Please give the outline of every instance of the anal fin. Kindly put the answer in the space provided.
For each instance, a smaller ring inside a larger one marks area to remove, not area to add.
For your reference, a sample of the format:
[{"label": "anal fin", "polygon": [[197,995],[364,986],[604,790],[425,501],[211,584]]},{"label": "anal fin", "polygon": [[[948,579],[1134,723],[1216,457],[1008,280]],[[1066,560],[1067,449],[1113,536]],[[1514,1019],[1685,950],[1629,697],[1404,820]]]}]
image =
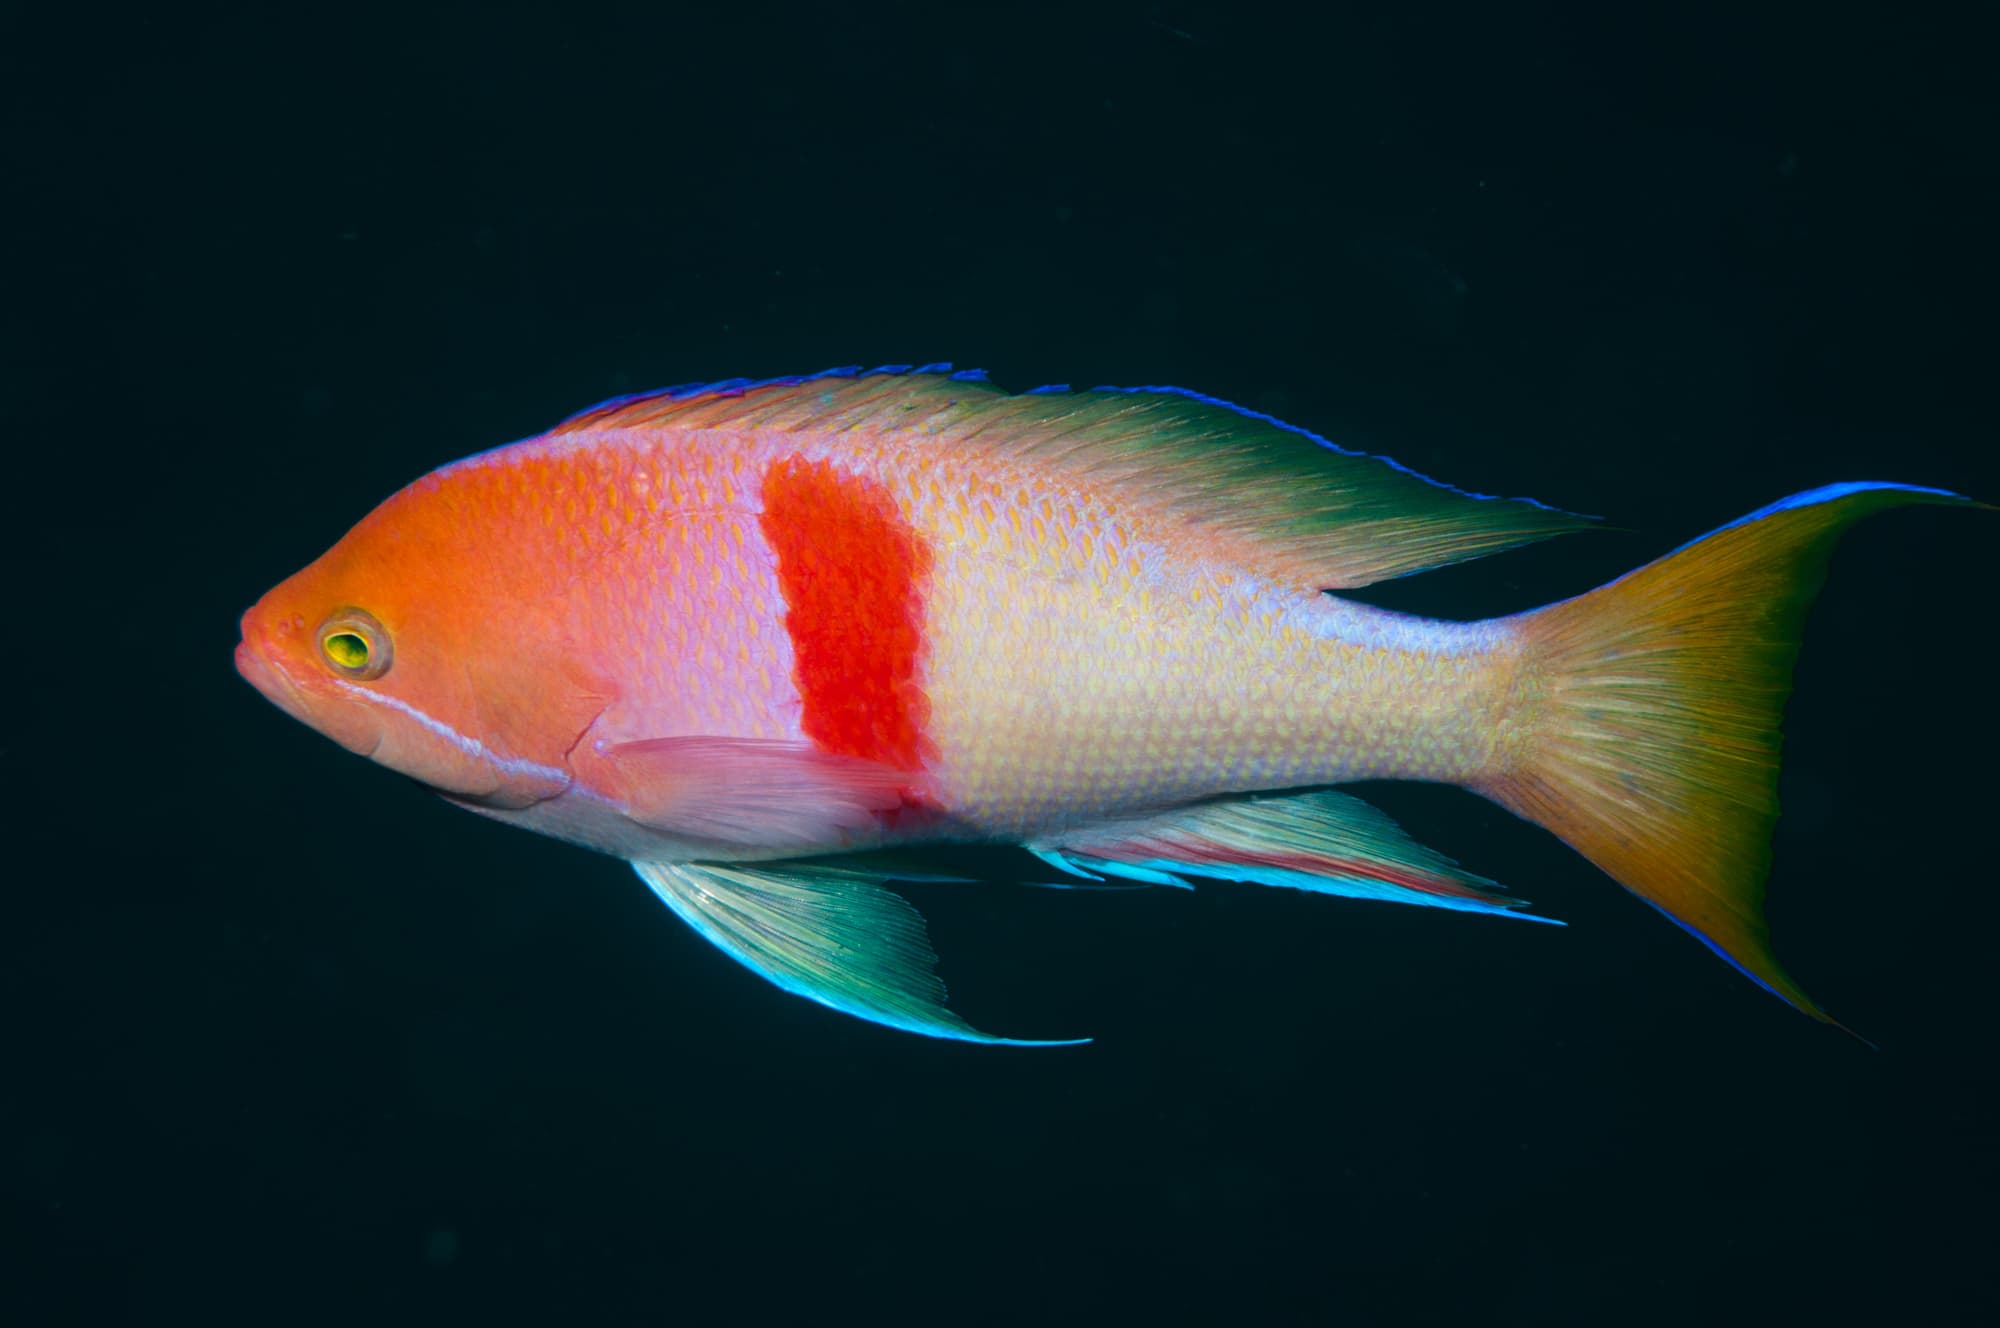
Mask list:
[{"label": "anal fin", "polygon": [[1520,912],[1526,903],[1413,840],[1385,814],[1360,799],[1331,791],[1207,803],[1142,820],[1111,822],[1027,846],[1031,851],[1066,870],[1120,877],[1157,884],[1185,884],[1184,877],[1199,876],[1459,910],[1494,913],[1542,922],[1557,921]]},{"label": "anal fin", "polygon": [[859,871],[816,863],[660,863],[635,861],[637,874],[680,917],[732,958],[782,989],[859,1018],[931,1037],[989,1044],[1064,1045],[1088,1039],[1051,1042],[1003,1038],[981,1032],[950,1011],[921,915],[906,901]]}]

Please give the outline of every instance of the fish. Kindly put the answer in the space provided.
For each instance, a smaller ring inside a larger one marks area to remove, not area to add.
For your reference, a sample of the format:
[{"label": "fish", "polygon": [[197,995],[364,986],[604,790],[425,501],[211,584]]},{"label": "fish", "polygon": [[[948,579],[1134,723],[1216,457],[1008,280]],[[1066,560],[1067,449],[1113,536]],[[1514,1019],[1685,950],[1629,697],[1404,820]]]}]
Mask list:
[{"label": "fish", "polygon": [[1803,620],[1839,534],[1865,515],[1914,504],[1993,509],[1945,489],[1889,482],[1834,483],[1777,500],[1593,591],[1508,616],[1460,623],[1371,607],[1341,592],[1597,527],[1597,520],[1534,501],[1471,493],[1218,398],[1174,387],[1001,390],[981,372],[935,364],[686,385],[602,402],[537,436],[444,465],[397,492],[243,615],[234,664],[245,680],[294,719],[474,812],[626,860],[663,903],[710,943],[778,987],[858,1018],[931,1037],[1017,1046],[1077,1043],[984,1033],[949,1008],[922,917],[892,886],[953,845],[1023,849],[1060,884],[1181,887],[1214,879],[1540,921],[1521,898],[1420,843],[1344,785],[1364,779],[1454,784],[1550,831],[1775,997],[1833,1024],[1777,961],[1762,910],[1777,803],[1779,727]]}]

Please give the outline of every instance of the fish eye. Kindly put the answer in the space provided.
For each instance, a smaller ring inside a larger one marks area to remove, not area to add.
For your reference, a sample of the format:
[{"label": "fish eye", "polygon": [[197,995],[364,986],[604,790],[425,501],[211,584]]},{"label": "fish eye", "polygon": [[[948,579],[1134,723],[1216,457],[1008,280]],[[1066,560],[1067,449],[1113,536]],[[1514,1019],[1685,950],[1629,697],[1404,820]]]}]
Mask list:
[{"label": "fish eye", "polygon": [[379,678],[388,670],[393,656],[387,632],[372,615],[356,608],[342,608],[331,615],[319,629],[318,640],[323,658],[334,671],[344,676],[364,681]]}]

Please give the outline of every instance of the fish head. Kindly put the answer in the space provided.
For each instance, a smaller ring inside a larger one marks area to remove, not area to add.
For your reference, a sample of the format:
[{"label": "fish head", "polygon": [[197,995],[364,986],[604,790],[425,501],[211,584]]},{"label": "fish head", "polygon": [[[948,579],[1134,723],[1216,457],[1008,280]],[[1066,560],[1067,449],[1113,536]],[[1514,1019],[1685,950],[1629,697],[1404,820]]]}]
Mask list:
[{"label": "fish head", "polygon": [[405,490],[374,511],[317,560],[270,590],[243,616],[235,660],[239,673],[280,709],[347,748],[461,801],[503,810],[525,807],[562,793],[571,783],[568,754],[612,698],[579,662],[560,589],[549,592],[547,568],[514,544],[518,530],[454,496],[434,475]]}]

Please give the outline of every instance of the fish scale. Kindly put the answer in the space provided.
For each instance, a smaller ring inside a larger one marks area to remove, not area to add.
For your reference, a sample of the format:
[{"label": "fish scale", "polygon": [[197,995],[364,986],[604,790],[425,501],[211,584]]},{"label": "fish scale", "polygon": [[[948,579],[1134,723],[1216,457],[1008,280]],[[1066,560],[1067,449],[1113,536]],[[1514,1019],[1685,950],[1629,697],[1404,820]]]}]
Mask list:
[{"label": "fish scale", "polygon": [[[1158,544],[1147,544],[1102,503],[1080,496],[1013,489],[1012,503],[1048,513],[1048,540],[977,514],[1005,490],[946,463],[933,482],[907,484],[901,492],[913,525],[936,543],[939,566],[931,589],[925,679],[940,758],[936,770],[946,803],[993,834],[1033,834],[1099,817],[1226,792],[1245,779],[1267,786],[1331,783],[1362,778],[1450,779],[1477,768],[1487,747],[1482,706],[1501,641],[1478,625],[1430,623],[1389,643],[1390,614],[1249,576],[1176,566]],[[1382,644],[1352,644],[1342,634],[1369,636],[1371,618]],[[1427,698],[1417,708],[1387,703],[1411,693]],[[1028,613],[994,613],[994,605],[1025,604]]]},{"label": "fish scale", "polygon": [[1259,414],[1177,388],[1002,393],[976,375],[930,366],[681,388],[605,403],[525,442],[472,456],[412,483],[245,614],[237,668],[286,712],[477,812],[622,857],[680,918],[768,981],[850,1014],[933,1036],[998,1043],[946,1009],[919,919],[883,882],[908,866],[856,853],[958,842],[1020,845],[1060,872],[1168,886],[1209,878],[1524,918],[1522,901],[1417,843],[1339,784],[1383,777],[1457,784],[1550,829],[1759,983],[1806,1013],[1827,1019],[1775,960],[1760,910],[1776,808],[1777,728],[1805,607],[1835,538],[1863,515],[1913,503],[1982,507],[1946,491],[1882,482],[1833,484],[1779,501],[1578,598],[1483,623],[1435,623],[1326,594],[1495,552],[1591,524],[1542,504],[1470,494]]}]

